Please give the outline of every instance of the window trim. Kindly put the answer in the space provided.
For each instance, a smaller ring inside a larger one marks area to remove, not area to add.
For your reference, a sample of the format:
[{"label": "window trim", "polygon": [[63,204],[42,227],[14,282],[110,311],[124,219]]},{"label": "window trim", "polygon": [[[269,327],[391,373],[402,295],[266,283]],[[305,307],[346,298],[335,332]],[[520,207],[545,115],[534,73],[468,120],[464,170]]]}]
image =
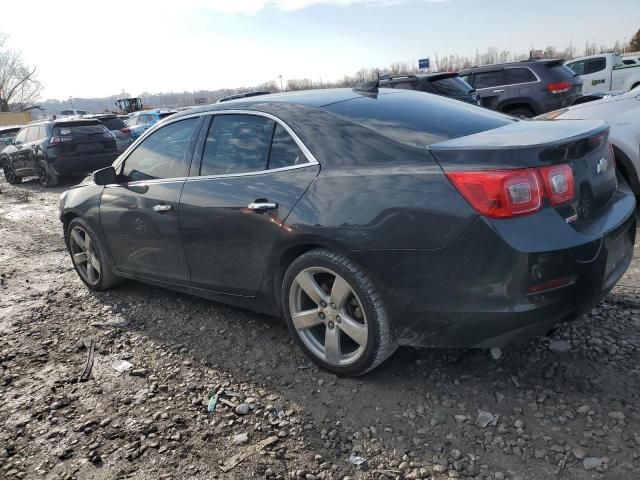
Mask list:
[{"label": "window trim", "polygon": [[[138,147],[138,145],[154,132],[177,121],[187,120],[193,117],[197,119],[189,144],[188,151],[191,151],[189,172],[194,159],[196,142],[199,137],[205,115],[201,112],[199,113],[177,118],[169,122],[165,123],[158,122],[150,128],[133,143],[128,147],[126,156],[122,155],[116,159],[112,165],[117,172]],[[183,181],[188,177],[186,176],[175,177],[159,179],[139,180],[129,182],[108,184],[104,187],[137,186]]]},{"label": "window trim", "polygon": [[[230,110],[211,111],[205,113],[209,118],[208,128],[210,126],[215,115],[249,115],[265,117],[281,125],[294,140],[309,162],[303,164],[271,169],[266,168],[262,170],[238,173],[200,176],[194,174],[187,177],[186,181],[197,181],[221,178],[228,178],[252,176],[274,173],[320,165],[315,157],[297,135],[287,124],[277,117],[269,113],[259,111],[247,110]],[[202,163],[203,153],[202,149],[196,153],[199,157],[198,166],[194,171],[199,172]]]},{"label": "window trim", "polygon": [[[473,88],[477,90],[483,90],[493,88],[509,87],[512,86],[525,85],[542,82],[540,78],[534,70],[528,66],[512,66],[510,67],[505,67],[501,70],[504,71],[511,69],[521,68],[525,68],[529,70],[533,74],[537,80],[528,82],[524,82],[509,84],[498,85],[493,87],[485,87],[478,89],[475,86],[475,75],[482,73],[486,73],[494,71],[490,70],[479,72],[474,72],[473,74],[474,78],[473,79],[474,83]],[[505,73],[505,80],[506,78],[506,71]]]}]

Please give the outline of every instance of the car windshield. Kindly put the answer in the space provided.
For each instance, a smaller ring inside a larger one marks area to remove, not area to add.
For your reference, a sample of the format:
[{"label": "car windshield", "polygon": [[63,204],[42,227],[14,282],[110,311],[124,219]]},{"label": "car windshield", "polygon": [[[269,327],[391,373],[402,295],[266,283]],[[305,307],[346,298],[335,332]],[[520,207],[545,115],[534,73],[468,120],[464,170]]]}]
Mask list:
[{"label": "car windshield", "polygon": [[361,125],[372,129],[396,141],[415,147],[424,148],[434,143],[508,125],[516,120],[505,115],[441,96],[430,96],[420,92],[405,90],[388,90],[384,89],[380,92],[385,92],[374,97],[364,96],[356,99],[334,103],[325,107],[329,111],[342,115]]}]

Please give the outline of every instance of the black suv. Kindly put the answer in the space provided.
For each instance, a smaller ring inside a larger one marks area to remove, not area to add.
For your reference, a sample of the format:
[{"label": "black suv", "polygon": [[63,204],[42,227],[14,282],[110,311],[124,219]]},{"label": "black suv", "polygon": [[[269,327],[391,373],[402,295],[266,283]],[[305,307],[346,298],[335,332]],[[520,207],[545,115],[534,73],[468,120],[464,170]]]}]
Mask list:
[{"label": "black suv", "polygon": [[101,122],[95,119],[60,119],[53,121],[46,121],[31,123],[20,130],[11,144],[0,155],[0,160],[6,180],[12,184],[20,183],[24,176],[38,176],[42,185],[48,187],[56,185],[60,176],[80,176],[110,165],[119,154],[115,137]]},{"label": "black suv", "polygon": [[571,70],[563,64],[564,60],[532,60],[520,62],[474,67],[460,72],[461,77],[476,89],[482,106],[516,116],[530,118],[537,115],[572,105],[581,94],[582,86],[582,80]]},{"label": "black suv", "polygon": [[455,72],[447,72],[443,73],[421,74],[398,76],[384,76],[380,78],[379,87],[412,90],[425,92],[448,97],[474,104],[479,104],[478,98],[473,88]]}]

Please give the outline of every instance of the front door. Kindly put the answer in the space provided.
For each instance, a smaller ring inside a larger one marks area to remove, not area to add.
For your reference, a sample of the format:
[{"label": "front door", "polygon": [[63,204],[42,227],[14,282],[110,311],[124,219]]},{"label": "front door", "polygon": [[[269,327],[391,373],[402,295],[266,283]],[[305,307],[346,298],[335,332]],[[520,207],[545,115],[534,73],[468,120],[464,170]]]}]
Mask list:
[{"label": "front door", "polygon": [[35,158],[33,148],[38,135],[39,126],[33,125],[20,131],[15,140],[14,150],[9,154],[16,175],[22,177],[36,175],[35,164]]},{"label": "front door", "polygon": [[157,130],[136,147],[117,168],[118,183],[104,187],[101,199],[100,210],[101,223],[107,243],[118,269],[123,272],[173,283],[184,283],[188,281],[189,272],[181,241],[179,227],[179,199],[190,164],[193,148],[193,143],[200,118],[192,117],[172,122]]},{"label": "front door", "polygon": [[183,241],[190,268],[192,283],[196,286],[220,292],[252,296],[259,288],[271,249],[280,230],[289,228],[285,222],[292,208],[318,174],[319,168],[314,159],[283,125],[265,116],[244,114],[219,114],[214,116],[207,131],[203,128],[203,150],[200,168],[186,181],[180,203],[180,221]]}]

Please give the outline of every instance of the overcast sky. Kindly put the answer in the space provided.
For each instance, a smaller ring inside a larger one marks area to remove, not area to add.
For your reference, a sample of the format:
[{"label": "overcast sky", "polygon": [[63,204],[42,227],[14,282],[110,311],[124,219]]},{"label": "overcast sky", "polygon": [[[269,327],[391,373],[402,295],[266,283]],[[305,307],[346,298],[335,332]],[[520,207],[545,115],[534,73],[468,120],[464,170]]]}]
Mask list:
[{"label": "overcast sky", "polygon": [[601,44],[612,44],[617,40],[628,40],[640,27],[640,0],[610,0],[605,4],[591,0],[194,0],[150,1],[34,0],[3,2],[1,31],[10,35],[11,45],[22,51],[27,62],[38,67],[40,78],[45,87],[43,98],[93,97],[119,93],[123,88],[130,93],[179,91],[256,85],[265,81],[291,78],[336,79],[346,73],[353,74],[360,68],[382,67],[396,61],[413,62],[422,57],[449,54],[474,55],[476,50],[485,51],[489,46],[522,53],[533,47],[542,49],[549,45],[564,49],[571,42],[582,50],[586,39]]}]

